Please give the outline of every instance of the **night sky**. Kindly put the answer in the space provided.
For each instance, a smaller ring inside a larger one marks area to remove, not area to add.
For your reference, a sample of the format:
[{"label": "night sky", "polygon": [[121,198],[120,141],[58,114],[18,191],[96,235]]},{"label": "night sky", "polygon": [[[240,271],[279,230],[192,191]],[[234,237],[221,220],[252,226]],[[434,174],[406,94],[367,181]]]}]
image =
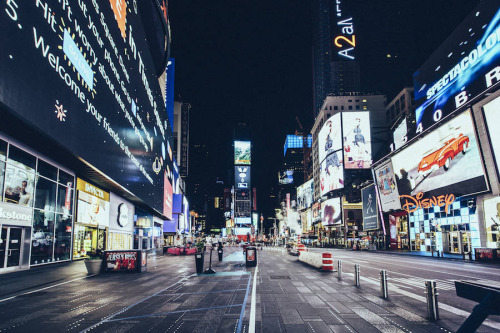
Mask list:
[{"label": "night sky", "polygon": [[[292,134],[299,129],[295,119],[297,115],[307,131],[313,125],[312,90],[312,33],[311,2],[307,0],[256,0],[252,1],[232,0],[169,0],[169,15],[172,32],[171,57],[176,58],[175,97],[191,104],[190,125],[190,144],[205,143],[210,155],[203,170],[190,170],[191,174],[202,172],[210,179],[225,178],[228,169],[232,168],[232,145],[233,129],[238,122],[245,122],[250,126],[253,138],[252,185],[257,187],[259,208],[267,217],[274,207],[268,204],[269,188],[277,185],[277,174],[283,155],[283,146],[286,134]],[[353,15],[357,42],[356,56],[360,63],[362,87],[363,91],[384,93],[389,101],[405,86],[412,86],[412,75],[465,17],[480,1],[472,0],[343,0],[343,7]],[[191,154],[191,160],[197,158]]]}]

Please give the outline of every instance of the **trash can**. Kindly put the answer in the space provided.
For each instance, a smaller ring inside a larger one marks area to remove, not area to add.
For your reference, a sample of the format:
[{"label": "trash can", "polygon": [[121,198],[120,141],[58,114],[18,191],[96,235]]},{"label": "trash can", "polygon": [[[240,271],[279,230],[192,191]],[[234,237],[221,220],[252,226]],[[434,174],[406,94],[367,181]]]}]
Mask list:
[{"label": "trash can", "polygon": [[203,252],[199,253],[199,252],[195,254],[195,258],[196,270],[198,274],[199,274],[203,273],[204,261],[204,254]]},{"label": "trash can", "polygon": [[246,267],[255,267],[257,264],[257,254],[256,247],[252,246],[248,246],[246,249]]}]

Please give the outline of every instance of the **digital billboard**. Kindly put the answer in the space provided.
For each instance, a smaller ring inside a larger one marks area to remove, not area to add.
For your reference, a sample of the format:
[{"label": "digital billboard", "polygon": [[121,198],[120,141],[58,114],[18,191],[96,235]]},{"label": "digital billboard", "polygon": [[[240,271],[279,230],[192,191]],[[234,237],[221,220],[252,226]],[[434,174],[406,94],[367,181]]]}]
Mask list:
[{"label": "digital billboard", "polygon": [[379,228],[378,221],[378,214],[375,188],[374,184],[369,186],[362,189],[362,201],[363,209],[362,213],[363,217],[363,231],[371,230],[375,230]]},{"label": "digital billboard", "polygon": [[496,197],[490,199],[484,200],[484,218],[486,230],[486,247],[493,248],[498,248],[500,244],[500,197]]},{"label": "digital billboard", "polygon": [[371,167],[372,154],[371,147],[370,115],[368,111],[362,112],[343,112],[342,115],[343,139],[344,159],[344,164],[346,169],[365,169]]},{"label": "digital billboard", "polygon": [[171,135],[171,129],[167,120],[164,103],[142,20],[136,6],[124,0],[118,8],[113,2],[81,1],[57,1],[50,4],[42,1],[17,1],[7,3],[2,12],[2,28],[0,32],[0,86],[5,88],[0,95],[0,102],[5,110],[53,140],[127,189],[159,212],[163,211],[163,171],[166,165],[165,147]]},{"label": "digital billboard", "polygon": [[387,160],[387,161],[378,166],[374,169],[376,181],[378,188],[379,195],[382,208],[383,211],[396,210],[402,209],[401,207],[397,185],[397,182],[393,167],[391,160]]},{"label": "digital billboard", "polygon": [[335,198],[329,199],[321,203],[321,215],[322,225],[325,226],[337,225],[342,223],[342,217],[341,202],[339,197]]},{"label": "digital billboard", "polygon": [[314,180],[312,179],[297,187],[297,207],[299,210],[303,210],[311,207],[312,205],[314,193]]},{"label": "digital billboard", "polygon": [[235,166],[235,185],[237,189],[249,189],[251,185],[250,180],[250,166]]},{"label": "digital billboard", "polygon": [[341,122],[340,113],[338,113],[329,118],[325,123],[318,134],[318,159],[321,163],[329,154],[342,149],[342,143]]},{"label": "digital billboard", "polygon": [[170,124],[174,124],[174,93],[175,71],[175,58],[170,58],[168,62],[166,70],[165,87],[166,92],[165,95],[165,101],[167,116]]},{"label": "digital billboard", "polygon": [[498,66],[500,59],[500,31],[500,9],[496,0],[483,0],[468,16],[420,68],[414,74],[417,132],[425,129],[449,115],[453,111],[469,103],[476,97],[498,85],[500,74]]},{"label": "digital billboard", "polygon": [[190,216],[189,207],[189,203],[186,197],[184,195],[183,200],[183,210],[185,222],[185,226],[184,230],[185,232],[189,232],[190,230]]},{"label": "digital billboard", "polygon": [[406,119],[403,119],[401,123],[396,127],[393,133],[394,150],[395,149],[396,150],[400,148],[406,144],[407,140],[407,135],[408,131],[407,126]]},{"label": "digital billboard", "polygon": [[281,171],[279,174],[279,183],[282,184],[293,184],[294,180],[293,175],[294,175],[294,171],[292,170],[284,170],[286,171]]},{"label": "digital billboard", "polygon": [[478,145],[471,116],[471,112],[468,110],[429,133],[395,155],[391,158],[395,173],[398,191],[400,195],[406,195],[415,196],[418,192],[426,193],[430,195],[453,194],[457,197],[464,195],[486,191],[488,188],[485,177]]},{"label": "digital billboard", "polygon": [[489,136],[490,140],[490,143],[498,173],[500,178],[500,132],[498,129],[496,122],[500,120],[500,97],[497,98],[483,106],[484,113]]},{"label": "digital billboard", "polygon": [[346,8],[348,4],[348,1],[343,1],[338,0],[334,1],[330,1],[331,6],[330,13],[331,44],[331,51],[332,57],[331,61],[345,60],[348,61],[355,60],[355,49],[357,45],[356,32],[352,15],[349,13],[352,12],[352,8]]},{"label": "digital billboard", "polygon": [[234,141],[234,164],[237,165],[250,165],[251,163],[251,142],[249,141]]},{"label": "digital billboard", "polygon": [[343,170],[342,151],[340,150],[333,153],[326,158],[320,165],[320,195],[323,195],[333,190],[342,189],[344,186],[344,175]]}]

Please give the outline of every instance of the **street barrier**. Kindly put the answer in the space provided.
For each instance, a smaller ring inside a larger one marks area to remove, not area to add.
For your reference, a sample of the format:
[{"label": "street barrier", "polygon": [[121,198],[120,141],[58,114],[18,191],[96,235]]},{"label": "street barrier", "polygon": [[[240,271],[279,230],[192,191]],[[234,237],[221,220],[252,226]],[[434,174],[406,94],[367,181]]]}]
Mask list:
[{"label": "street barrier", "polygon": [[[333,271],[333,260],[330,253],[325,253],[305,252],[301,252],[299,256],[299,261],[303,262],[310,265],[314,267],[316,267],[325,271]],[[323,260],[326,259],[326,261]]]},{"label": "street barrier", "polygon": [[382,270],[380,273],[380,278],[381,292],[381,296],[383,299],[387,299],[388,297],[388,293],[387,276],[387,272],[386,270]]},{"label": "street barrier", "polygon": [[439,319],[439,315],[438,302],[437,297],[439,294],[437,293],[436,282],[431,280],[427,280],[426,282],[425,280],[425,290],[427,302],[427,306],[428,318],[432,320],[437,320]]}]

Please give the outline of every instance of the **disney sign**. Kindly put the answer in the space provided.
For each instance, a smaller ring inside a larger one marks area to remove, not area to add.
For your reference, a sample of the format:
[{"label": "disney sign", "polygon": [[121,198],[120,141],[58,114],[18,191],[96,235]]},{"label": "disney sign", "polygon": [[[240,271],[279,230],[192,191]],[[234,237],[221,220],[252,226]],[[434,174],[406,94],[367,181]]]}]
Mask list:
[{"label": "disney sign", "polygon": [[445,207],[446,213],[449,213],[449,208],[451,204],[455,201],[455,196],[452,194],[441,195],[437,197],[433,196],[429,198],[422,199],[424,193],[418,192],[415,197],[408,195],[402,195],[399,197],[401,200],[406,199],[405,203],[402,205],[402,209],[409,213],[415,212],[418,208],[429,208],[434,206]]}]

